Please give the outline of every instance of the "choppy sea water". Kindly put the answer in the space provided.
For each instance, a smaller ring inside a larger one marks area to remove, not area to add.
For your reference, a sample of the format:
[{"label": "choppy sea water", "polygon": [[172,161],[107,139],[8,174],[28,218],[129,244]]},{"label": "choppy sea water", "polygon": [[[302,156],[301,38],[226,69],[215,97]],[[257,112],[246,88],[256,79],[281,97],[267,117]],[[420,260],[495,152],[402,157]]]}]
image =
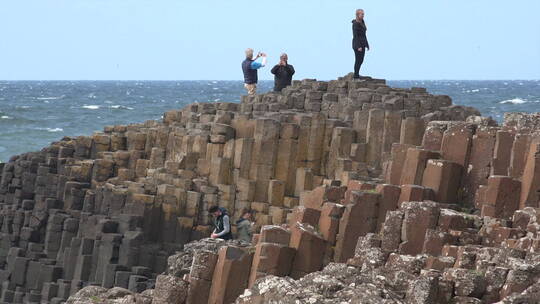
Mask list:
[{"label": "choppy sea water", "polygon": [[[241,81],[0,81],[0,161],[7,161],[11,155],[38,150],[52,142],[60,139],[64,136],[89,135],[107,125],[136,123],[151,119],[160,119],[163,113],[172,109],[177,109],[193,102],[239,102],[241,96],[245,92]],[[451,95],[454,103],[476,107],[484,114],[502,122],[503,112],[540,112],[540,81],[535,81],[388,81],[389,85],[395,87],[426,87],[430,93]],[[262,81],[259,86],[259,92],[265,92],[272,88],[272,81]]]}]

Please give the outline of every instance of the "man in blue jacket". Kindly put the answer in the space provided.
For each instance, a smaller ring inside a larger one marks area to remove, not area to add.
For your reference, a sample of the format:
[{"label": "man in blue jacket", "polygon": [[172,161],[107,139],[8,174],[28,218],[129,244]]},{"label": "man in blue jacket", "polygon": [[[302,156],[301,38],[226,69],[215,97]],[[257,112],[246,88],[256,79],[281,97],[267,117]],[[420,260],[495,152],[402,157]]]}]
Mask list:
[{"label": "man in blue jacket", "polygon": [[[258,78],[257,70],[260,68],[265,66],[267,58],[265,53],[259,52],[255,58],[253,58],[254,54],[253,49],[249,48],[245,51],[246,59],[242,63],[242,69],[244,76],[244,86],[250,96],[256,94]],[[262,63],[255,61],[260,57],[262,57]]]}]

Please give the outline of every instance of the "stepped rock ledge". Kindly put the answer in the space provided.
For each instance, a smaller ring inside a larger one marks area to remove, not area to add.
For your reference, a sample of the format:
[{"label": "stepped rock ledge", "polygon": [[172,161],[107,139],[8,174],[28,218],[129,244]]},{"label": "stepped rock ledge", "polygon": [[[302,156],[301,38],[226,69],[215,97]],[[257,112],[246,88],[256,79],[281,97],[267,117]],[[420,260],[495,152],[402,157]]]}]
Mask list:
[{"label": "stepped rock ledge", "polygon": [[[470,107],[453,105],[450,97],[430,94],[423,88],[391,88],[381,79],[364,78],[355,80],[349,75],[327,82],[308,79],[295,82],[281,92],[242,97],[241,103],[197,103],[165,113],[162,120],[126,125],[109,126],[90,136],[66,137],[37,152],[21,154],[0,165],[0,303],[173,303],[177,304],[234,303],[540,303],[540,114],[508,113],[502,126]],[[252,244],[208,238],[212,230],[208,208],[217,204],[228,209],[234,223],[244,207],[255,211],[255,235]]]}]

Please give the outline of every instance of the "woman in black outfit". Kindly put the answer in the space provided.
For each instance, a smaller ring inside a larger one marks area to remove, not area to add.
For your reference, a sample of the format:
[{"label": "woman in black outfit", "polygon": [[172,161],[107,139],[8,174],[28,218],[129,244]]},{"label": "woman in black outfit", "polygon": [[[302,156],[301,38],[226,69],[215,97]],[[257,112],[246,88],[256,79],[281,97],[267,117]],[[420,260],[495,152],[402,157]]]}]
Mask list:
[{"label": "woman in black outfit", "polygon": [[352,45],[355,55],[354,78],[359,78],[360,76],[359,74],[360,68],[364,60],[366,49],[369,50],[369,46],[366,35],[367,28],[364,19],[364,12],[361,8],[356,11],[356,19],[352,21],[353,37]]}]

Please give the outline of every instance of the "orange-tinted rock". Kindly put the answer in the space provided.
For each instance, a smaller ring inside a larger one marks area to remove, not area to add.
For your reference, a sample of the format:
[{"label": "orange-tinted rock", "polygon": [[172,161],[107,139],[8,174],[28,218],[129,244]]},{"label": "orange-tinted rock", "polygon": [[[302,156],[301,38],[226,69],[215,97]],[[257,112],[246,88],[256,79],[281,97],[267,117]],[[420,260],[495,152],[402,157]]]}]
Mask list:
[{"label": "orange-tinted rock", "polygon": [[326,243],[320,234],[318,234],[312,226],[301,223],[296,223],[296,225],[291,228],[291,234],[290,247],[296,249],[296,253],[293,262],[291,272],[291,277],[297,279],[309,273],[317,271],[322,268],[325,249],[326,247]]},{"label": "orange-tinted rock", "polygon": [[458,200],[458,191],[461,181],[462,167],[457,163],[445,160],[429,160],[423,174],[422,186],[430,188],[434,190],[435,200],[442,203],[456,203]]},{"label": "orange-tinted rock", "polygon": [[291,235],[290,231],[286,229],[279,226],[275,226],[265,225],[261,229],[259,236],[258,242],[263,243],[273,243],[283,245],[288,245],[290,241],[290,235]]},{"label": "orange-tinted rock", "polygon": [[259,243],[256,247],[248,285],[250,288],[256,280],[261,277],[267,275],[286,276],[290,274],[293,259],[296,251],[292,248],[285,245],[281,245],[272,243]]},{"label": "orange-tinted rock", "polygon": [[344,197],[344,203],[347,204],[350,202],[351,198],[351,192],[354,191],[369,190],[373,190],[376,188],[376,184],[371,182],[360,181],[356,180],[350,180],[347,184],[347,188]]},{"label": "orange-tinted rock", "polygon": [[439,151],[441,150],[442,141],[444,132],[447,128],[447,124],[443,122],[436,121],[428,122],[423,138],[422,143],[422,147],[428,150]]},{"label": "orange-tinted rock", "polygon": [[528,206],[538,208],[540,199],[540,143],[535,143],[530,145],[530,147],[524,171],[522,178],[522,185],[521,189],[519,209],[522,209]]},{"label": "orange-tinted rock", "polygon": [[352,191],[351,204],[347,204],[339,225],[339,231],[336,244],[334,259],[337,262],[345,262],[353,256],[355,247],[358,237],[362,236],[370,232],[374,232],[376,228],[378,212],[378,208],[380,200],[380,194],[362,191]]},{"label": "orange-tinted rock", "polygon": [[400,181],[400,185],[412,184],[413,185],[421,185],[424,171],[426,166],[429,159],[439,159],[439,153],[435,151],[428,150],[416,148],[408,148],[407,155],[403,167]]},{"label": "orange-tinted rock", "polygon": [[438,230],[428,229],[425,234],[425,240],[424,240],[422,252],[434,256],[438,256],[442,253],[442,249],[444,245],[450,244],[452,245],[457,243],[457,238],[449,233],[442,231]]},{"label": "orange-tinted rock", "polygon": [[429,200],[433,198],[434,194],[432,189],[421,186],[413,185],[402,185],[400,195],[398,202],[399,207],[404,202]]},{"label": "orange-tinted rock", "polygon": [[421,144],[425,129],[425,125],[423,120],[417,117],[407,117],[402,120],[401,126],[400,143],[405,144],[409,144],[417,146]]},{"label": "orange-tinted rock", "polygon": [[335,243],[339,225],[340,219],[342,215],[345,208],[343,205],[332,203],[325,203],[322,208],[321,214],[318,225],[318,228],[321,233],[323,237],[328,243],[333,245]]},{"label": "orange-tinted rock", "polygon": [[219,251],[217,262],[213,276],[208,303],[233,303],[238,296],[247,288],[253,254],[246,251],[246,249],[232,246],[221,247]]},{"label": "orange-tinted rock", "polygon": [[465,167],[468,167],[473,133],[474,133],[474,125],[463,123],[457,123],[451,126],[444,132],[441,150],[441,155],[443,159],[453,161]]},{"label": "orange-tinted rock", "polygon": [[399,186],[387,184],[379,184],[375,190],[381,195],[377,218],[377,232],[381,229],[383,224],[386,217],[387,212],[395,210],[398,208],[398,201],[400,196],[401,190]]},{"label": "orange-tinted rock", "polygon": [[404,214],[401,210],[395,210],[387,213],[381,232],[381,246],[382,250],[389,252],[397,251],[401,242],[401,231]]},{"label": "orange-tinted rock", "polygon": [[509,174],[508,171],[510,166],[510,162],[511,154],[514,138],[514,134],[510,132],[501,130],[497,132],[496,141],[495,147],[493,155],[491,175],[501,175],[505,176]]},{"label": "orange-tinted rock", "polygon": [[425,267],[427,269],[433,269],[441,271],[443,271],[447,268],[452,268],[456,260],[452,257],[447,257],[437,256],[439,257],[432,256],[428,256]]},{"label": "orange-tinted rock", "polygon": [[321,213],[321,211],[317,209],[309,208],[303,206],[299,206],[294,208],[292,213],[291,220],[288,224],[292,227],[294,226],[296,222],[305,223],[315,226],[318,224]]},{"label": "orange-tinted rock", "polygon": [[438,222],[438,227],[444,231],[455,230],[463,230],[472,226],[474,221],[471,217],[453,210],[449,209],[441,209],[440,212]]},{"label": "orange-tinted rock", "polygon": [[315,189],[301,193],[300,200],[300,204],[306,207],[320,210],[325,202],[339,202],[343,199],[345,192],[348,189],[345,187],[340,187],[323,185],[315,188]]},{"label": "orange-tinted rock", "polygon": [[468,171],[462,183],[464,187],[464,197],[467,202],[472,202],[479,186],[487,184],[487,178],[489,177],[491,168],[491,161],[495,145],[496,133],[496,128],[490,127],[479,127],[473,137],[470,157]]},{"label": "orange-tinted rock", "polygon": [[421,253],[425,238],[426,230],[435,228],[437,224],[439,213],[439,208],[435,202],[406,202],[401,207],[405,213],[402,228],[402,242],[399,247],[399,252],[402,254],[408,254],[412,255]]},{"label": "orange-tinted rock", "polygon": [[521,134],[519,133],[515,135],[511,154],[509,172],[508,174],[514,178],[520,178],[523,174],[524,169],[528,154],[530,146],[531,140],[531,136],[528,134]]},{"label": "orange-tinted rock", "polygon": [[[521,184],[519,181],[507,176],[491,176],[488,181],[488,185],[485,193],[484,204],[492,207],[490,208],[486,207],[485,209],[489,216],[501,218],[509,218],[513,215],[514,211],[518,209],[519,203],[519,196],[521,188]],[[483,213],[482,215],[488,215]]]},{"label": "orange-tinted rock", "polygon": [[386,181],[391,184],[400,185],[400,182],[404,164],[406,159],[408,149],[414,147],[413,145],[405,144],[393,143],[391,150],[391,163],[388,169],[388,174],[386,177]]}]

